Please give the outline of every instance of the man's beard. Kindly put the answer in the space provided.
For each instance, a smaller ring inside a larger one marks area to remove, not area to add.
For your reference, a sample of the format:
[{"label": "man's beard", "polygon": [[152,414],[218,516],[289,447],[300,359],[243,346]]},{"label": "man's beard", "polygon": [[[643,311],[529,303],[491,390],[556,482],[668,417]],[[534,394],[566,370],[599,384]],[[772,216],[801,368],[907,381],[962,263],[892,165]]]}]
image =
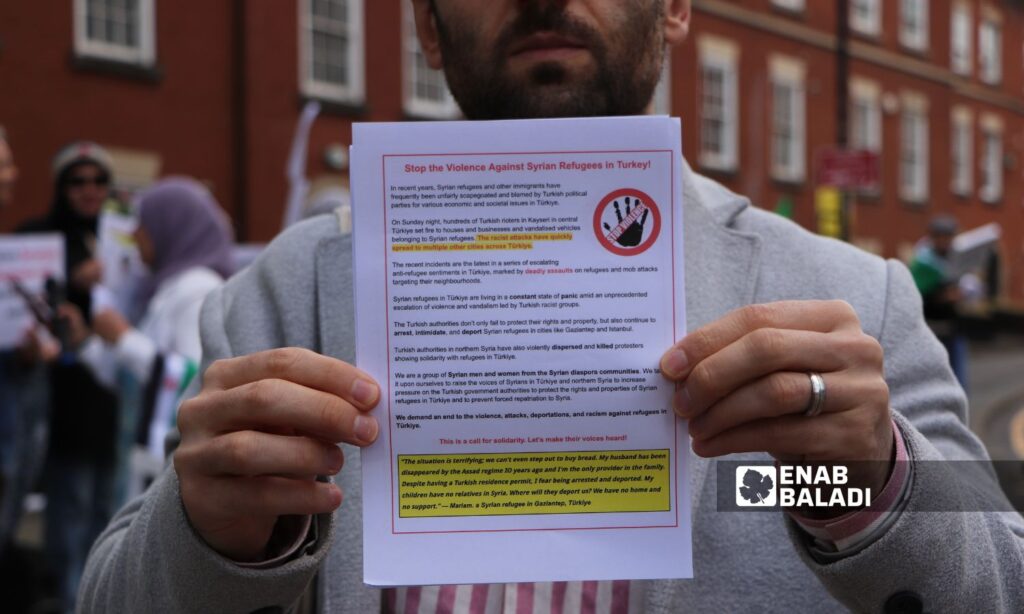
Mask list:
[{"label": "man's beard", "polygon": [[[435,2],[434,11],[448,84],[464,115],[470,119],[500,119],[632,115],[643,114],[659,81],[665,46],[663,31],[664,3],[658,0],[623,0],[639,6],[626,10],[628,20],[606,40],[591,27],[566,14],[561,3],[541,0],[521,2],[520,16],[500,34],[492,49],[487,49],[472,24],[462,23],[438,12]],[[515,43],[537,32],[552,32],[583,43],[593,56],[595,69],[583,76],[573,75],[558,62],[538,62],[524,78],[509,74],[509,49]]]}]

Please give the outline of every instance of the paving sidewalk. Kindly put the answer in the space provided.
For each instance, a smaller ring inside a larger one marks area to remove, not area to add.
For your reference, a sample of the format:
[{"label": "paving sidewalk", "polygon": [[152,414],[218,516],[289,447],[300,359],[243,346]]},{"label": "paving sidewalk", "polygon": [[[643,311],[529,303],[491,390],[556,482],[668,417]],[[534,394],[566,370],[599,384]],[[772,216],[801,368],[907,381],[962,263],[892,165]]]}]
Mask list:
[{"label": "paving sidewalk", "polygon": [[1024,335],[1000,336],[987,342],[972,342],[970,350],[969,380],[970,384],[970,427],[983,441],[993,459],[1005,492],[1019,510],[1024,510]]}]

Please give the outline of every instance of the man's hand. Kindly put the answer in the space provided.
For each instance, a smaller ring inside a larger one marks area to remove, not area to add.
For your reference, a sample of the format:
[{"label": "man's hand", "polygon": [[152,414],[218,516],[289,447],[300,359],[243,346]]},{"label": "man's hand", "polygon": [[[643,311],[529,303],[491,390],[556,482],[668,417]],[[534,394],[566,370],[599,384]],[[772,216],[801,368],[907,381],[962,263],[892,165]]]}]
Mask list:
[{"label": "man's hand", "polygon": [[178,421],[183,441],[174,458],[183,504],[192,526],[213,549],[236,561],[261,560],[279,516],[331,513],[341,504],[342,494],[334,484],[315,481],[315,476],[338,474],[344,461],[338,442],[364,446],[374,442],[378,433],[377,421],[367,414],[379,402],[379,387],[372,379],[347,363],[302,349],[284,348],[215,362],[207,369],[201,393],[181,406]]},{"label": "man's hand", "polygon": [[102,262],[96,258],[91,258],[80,263],[72,270],[70,276],[72,285],[79,290],[84,292],[89,290],[95,285],[101,282],[103,275],[103,269]]},{"label": "man's hand", "polygon": [[[894,452],[888,388],[884,378],[882,348],[876,340],[863,332],[853,308],[843,301],[798,301],[748,306],[735,311],[685,337],[662,358],[661,367],[664,376],[678,383],[674,401],[675,413],[688,420],[695,453],[706,458],[745,452],[766,452],[780,460],[801,462],[854,461],[882,461],[863,465],[870,468],[865,475],[851,475],[851,480],[878,493],[887,481]],[[803,415],[812,395],[808,372],[819,372],[826,383],[826,400],[822,414],[812,417]]]},{"label": "man's hand", "polygon": [[131,324],[126,320],[122,314],[115,309],[111,308],[107,308],[97,313],[93,317],[93,330],[106,342],[113,345],[117,344],[121,337],[132,328]]},{"label": "man's hand", "polygon": [[59,305],[57,309],[57,317],[64,322],[67,328],[68,340],[73,348],[77,348],[86,342],[92,332],[89,327],[80,309],[75,304],[68,302]]},{"label": "man's hand", "polygon": [[40,331],[35,326],[26,331],[22,342],[17,351],[17,355],[20,362],[24,367],[31,368],[40,363],[52,363],[59,357],[60,347],[49,334]]}]

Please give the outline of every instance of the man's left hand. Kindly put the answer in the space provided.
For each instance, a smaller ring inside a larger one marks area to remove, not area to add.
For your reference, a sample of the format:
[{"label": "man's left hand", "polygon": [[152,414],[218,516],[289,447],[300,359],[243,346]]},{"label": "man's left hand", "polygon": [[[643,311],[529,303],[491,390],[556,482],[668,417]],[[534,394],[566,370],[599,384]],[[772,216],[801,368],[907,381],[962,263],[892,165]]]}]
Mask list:
[{"label": "man's left hand", "polygon": [[[688,420],[695,453],[706,458],[734,453],[766,452],[782,461],[811,462],[875,461],[857,481],[877,493],[885,486],[893,456],[893,434],[889,406],[889,390],[884,378],[882,349],[877,340],[863,332],[853,307],[842,301],[796,301],[746,306],[687,335],[661,358],[661,373],[678,384],[673,404],[677,415]],[[803,415],[811,400],[810,372],[819,373],[824,378],[826,395],[822,412],[813,418]]]}]

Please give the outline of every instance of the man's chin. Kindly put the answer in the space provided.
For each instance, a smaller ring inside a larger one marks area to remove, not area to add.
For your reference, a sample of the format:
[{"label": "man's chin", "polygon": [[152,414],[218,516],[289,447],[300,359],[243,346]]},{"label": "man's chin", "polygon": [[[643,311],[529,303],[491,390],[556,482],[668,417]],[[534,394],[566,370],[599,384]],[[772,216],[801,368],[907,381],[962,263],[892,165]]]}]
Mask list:
[{"label": "man's chin", "polygon": [[554,118],[605,115],[606,111],[597,107],[593,98],[581,93],[579,89],[562,85],[539,85],[530,89],[528,101],[524,101],[523,110],[523,118]]}]

